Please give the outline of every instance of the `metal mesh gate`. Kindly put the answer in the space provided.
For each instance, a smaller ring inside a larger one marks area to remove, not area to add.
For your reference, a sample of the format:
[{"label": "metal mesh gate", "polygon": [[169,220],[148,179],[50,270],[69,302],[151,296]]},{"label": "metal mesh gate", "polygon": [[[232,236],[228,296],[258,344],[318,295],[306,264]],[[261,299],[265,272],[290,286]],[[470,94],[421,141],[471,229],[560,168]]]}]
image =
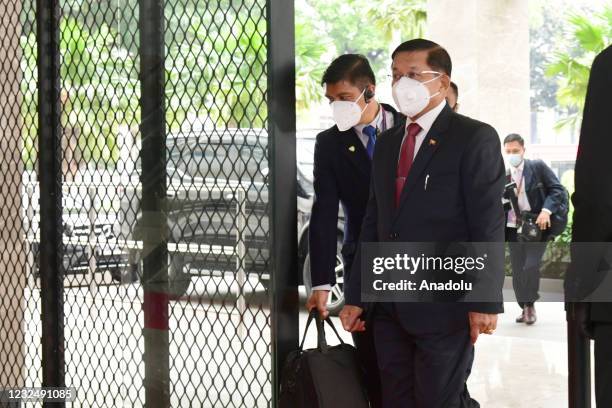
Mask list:
[{"label": "metal mesh gate", "polygon": [[[164,406],[267,407],[273,403],[279,363],[293,342],[296,323],[277,322],[295,311],[291,257],[276,254],[295,247],[294,215],[289,202],[295,203],[294,181],[277,181],[295,172],[295,160],[279,161],[275,150],[291,145],[289,137],[293,126],[290,106],[288,119],[273,122],[274,102],[291,102],[292,91],[275,91],[283,79],[291,88],[293,67],[284,63],[294,55],[272,56],[276,36],[270,29],[270,14],[284,14],[278,1],[116,0],[85,2],[79,0],[25,1],[0,5],[3,52],[10,56],[1,65],[3,106],[13,107],[0,114],[2,132],[10,136],[2,139],[2,200],[0,251],[1,358],[0,387],[64,385],[76,388],[75,406]],[[269,72],[282,64],[288,76],[274,80]],[[272,192],[282,188],[293,200],[276,199]],[[286,263],[284,275],[271,273]]]}]

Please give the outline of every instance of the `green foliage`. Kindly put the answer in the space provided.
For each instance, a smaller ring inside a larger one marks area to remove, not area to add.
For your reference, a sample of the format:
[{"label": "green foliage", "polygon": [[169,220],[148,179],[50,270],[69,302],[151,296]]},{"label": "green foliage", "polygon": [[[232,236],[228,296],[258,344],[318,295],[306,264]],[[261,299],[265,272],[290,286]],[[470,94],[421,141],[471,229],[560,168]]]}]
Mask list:
[{"label": "green foliage", "polygon": [[[138,82],[134,68],[135,61],[133,57],[114,47],[116,34],[113,30],[103,24],[95,31],[88,30],[73,17],[61,19],[60,26],[60,40],[62,100],[62,111],[61,122],[63,130],[69,128],[78,135],[78,147],[85,162],[95,162],[98,167],[113,166],[118,159],[119,151],[116,140],[119,125],[124,124],[132,125],[138,122],[138,97],[137,92]],[[27,168],[33,168],[37,149],[38,118],[36,113],[37,93],[28,88],[36,82],[36,66],[37,54],[35,32],[30,32],[29,36],[20,38],[23,54],[24,77],[22,82],[24,129],[24,159]]]},{"label": "green foliage", "polygon": [[[568,223],[566,228],[563,233],[556,238],[555,242],[560,243],[568,244],[571,242],[572,232],[573,214],[574,208],[572,203],[570,199],[568,217]],[[574,170],[568,170],[562,176],[560,180],[562,184],[568,191],[570,198],[574,192]]]},{"label": "green foliage", "polygon": [[[374,26],[382,37],[388,43],[394,40],[394,34],[398,31],[402,39],[406,39],[422,37],[424,33],[424,25],[427,19],[426,2],[421,0],[406,0],[402,1],[390,0],[381,0],[374,2],[368,2],[367,13],[372,20]],[[395,46],[400,44],[393,44]]]},{"label": "green foliage", "polygon": [[576,127],[581,121],[591,65],[594,57],[612,42],[612,6],[608,6],[603,10],[590,16],[571,13],[567,15],[567,22],[570,28],[567,38],[571,45],[569,50],[556,51],[551,62],[547,67],[546,76],[557,78],[558,83],[557,100],[560,106],[568,110],[569,115],[557,123],[557,129],[565,127]]},{"label": "green foliage", "polygon": [[[261,17],[264,7],[253,0],[245,0],[236,8],[237,0],[223,0],[209,4],[203,9],[197,0],[167,0],[166,5],[166,105],[168,126],[171,131],[182,128],[187,119],[196,117],[213,126],[263,127],[267,118],[267,44],[265,19]],[[78,1],[62,4],[61,35],[60,41],[62,88],[62,126],[77,131],[82,160],[102,167],[115,165],[119,152],[115,138],[121,125],[134,130],[139,122],[138,35],[137,2],[133,0],[110,0],[103,2]],[[390,49],[397,45],[393,42],[422,35],[426,17],[425,0],[412,0],[401,2],[386,0],[376,3],[366,0],[298,0],[296,20],[296,85],[298,114],[306,113],[311,105],[322,99],[320,80],[327,65],[337,55],[350,52],[362,53],[369,58],[378,77],[388,72]],[[36,51],[35,31],[25,18],[22,39],[24,78],[22,82],[24,129],[24,158],[29,168],[33,166],[37,148],[37,92],[32,87],[36,82]]]},{"label": "green foliage", "polygon": [[549,8],[544,0],[529,1],[530,25],[529,29],[530,57],[530,70],[531,108],[533,112],[545,109],[554,109],[559,111],[556,96],[558,88],[556,79],[546,75],[546,68],[550,63],[552,55],[556,47],[565,43],[563,36],[563,14],[559,9]]},{"label": "green foliage", "polygon": [[171,42],[167,58],[166,68],[167,76],[166,93],[169,103],[167,111],[170,130],[179,128],[190,112],[197,116],[206,115],[211,124],[230,127],[264,127],[267,116],[267,106],[265,102],[265,94],[267,88],[265,22],[261,20],[257,22],[250,16],[232,15],[227,14],[223,23],[217,23],[215,32],[211,32],[211,26],[200,19],[193,19],[188,26],[184,40],[180,42]]},{"label": "green foliage", "polygon": [[312,103],[319,102],[322,98],[320,82],[326,66],[321,62],[325,60],[325,55],[331,49],[335,52],[335,48],[331,39],[326,37],[322,38],[317,35],[320,31],[313,26],[313,22],[305,18],[297,18],[295,30],[296,46],[296,108],[299,113],[306,113]]},{"label": "green foliage", "polygon": [[376,75],[380,78],[389,73],[390,59],[390,50],[399,45],[399,41],[422,36],[426,19],[426,0],[408,0],[400,2],[388,0],[374,2],[367,0],[299,0],[296,5],[296,39],[297,99],[298,115],[305,115],[312,104],[320,101],[323,96],[320,83],[323,72],[332,59],[339,55],[347,53],[359,53],[368,57]]}]

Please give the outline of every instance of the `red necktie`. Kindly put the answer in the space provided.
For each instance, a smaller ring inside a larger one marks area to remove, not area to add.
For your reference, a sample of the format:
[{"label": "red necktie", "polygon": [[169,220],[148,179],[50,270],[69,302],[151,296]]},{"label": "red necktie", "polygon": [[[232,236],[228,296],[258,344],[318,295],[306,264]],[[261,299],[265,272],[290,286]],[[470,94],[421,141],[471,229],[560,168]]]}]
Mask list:
[{"label": "red necktie", "polygon": [[396,208],[399,207],[400,199],[403,188],[413,162],[417,135],[422,129],[418,123],[410,123],[407,128],[407,134],[401,147],[400,156],[397,169],[395,184],[395,204]]}]

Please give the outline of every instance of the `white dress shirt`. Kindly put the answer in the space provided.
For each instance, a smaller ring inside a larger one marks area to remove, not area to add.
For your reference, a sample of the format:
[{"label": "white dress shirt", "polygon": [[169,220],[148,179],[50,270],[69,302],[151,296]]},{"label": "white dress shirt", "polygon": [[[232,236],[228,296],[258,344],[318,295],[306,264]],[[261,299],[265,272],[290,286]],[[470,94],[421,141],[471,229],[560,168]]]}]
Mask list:
[{"label": "white dress shirt", "polygon": [[[415,143],[415,147],[413,159],[415,158],[425,138],[429,132],[433,124],[446,105],[446,100],[443,100],[442,102],[431,110],[420,117],[416,121],[412,121],[409,117],[406,122],[406,129],[402,143],[403,144],[405,140],[407,133],[408,126],[412,123],[417,123],[421,127],[421,131],[417,134]],[[398,156],[398,163],[399,161],[399,154]]]},{"label": "white dress shirt", "polygon": [[[377,129],[381,132],[390,128],[393,127],[393,115],[391,112],[387,111],[380,105],[377,115],[371,123],[367,124],[359,124],[353,127],[358,136],[366,149],[369,140],[369,136],[363,133],[363,129],[367,126],[371,126]],[[383,110],[384,114],[385,121],[383,121]],[[384,123],[387,127],[382,127]]]},{"label": "white dress shirt", "polygon": [[[516,191],[517,195],[519,211],[531,211],[531,208],[526,191],[525,177],[524,174],[525,160],[523,160],[518,167],[511,166],[510,171],[512,181],[516,183],[517,187]],[[508,216],[507,227],[514,228],[518,228],[517,218],[513,209],[509,209]],[[541,209],[551,215],[552,213],[550,210],[546,208]]]},{"label": "white dress shirt", "polygon": [[[524,173],[524,159],[518,167],[511,166],[510,173],[513,182],[517,184],[516,192],[518,200],[519,211],[530,211],[531,207],[527,198]],[[508,221],[507,226],[513,228],[517,228],[517,218],[515,213],[513,209],[510,209],[508,216]]]}]

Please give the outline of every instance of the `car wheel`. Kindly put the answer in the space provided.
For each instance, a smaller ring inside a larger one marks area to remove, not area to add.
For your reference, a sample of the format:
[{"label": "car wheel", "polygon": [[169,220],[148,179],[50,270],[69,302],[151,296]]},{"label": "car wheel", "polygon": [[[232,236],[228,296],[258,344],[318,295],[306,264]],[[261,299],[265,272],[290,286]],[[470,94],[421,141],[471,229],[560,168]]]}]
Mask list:
[{"label": "car wheel", "polygon": [[[345,302],[344,293],[344,262],[341,253],[342,242],[339,239],[336,257],[336,266],[335,270],[336,284],[333,286],[328,299],[327,308],[331,315],[337,316],[343,307]],[[310,262],[310,254],[308,254],[304,262],[303,273],[304,284],[307,292],[307,296],[310,296],[312,289],[312,284]]]}]

